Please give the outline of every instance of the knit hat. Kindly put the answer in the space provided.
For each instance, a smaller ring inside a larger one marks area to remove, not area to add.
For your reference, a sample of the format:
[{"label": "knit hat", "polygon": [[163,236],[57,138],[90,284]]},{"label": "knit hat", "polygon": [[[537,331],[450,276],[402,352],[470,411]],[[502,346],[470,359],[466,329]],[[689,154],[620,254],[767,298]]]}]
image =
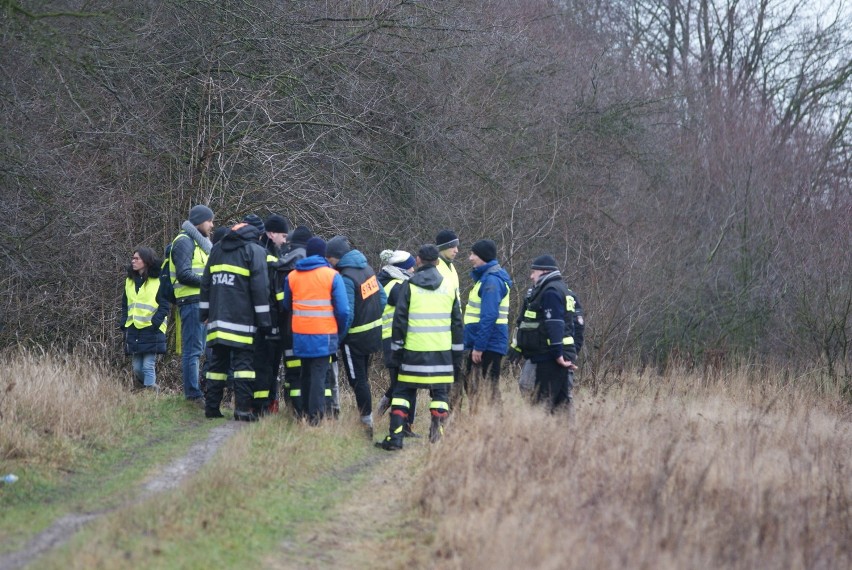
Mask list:
[{"label": "knit hat", "polygon": [[420,247],[418,251],[418,256],[422,262],[430,262],[435,261],[439,258],[439,253],[438,249],[435,245],[431,244],[427,244]]},{"label": "knit hat", "polygon": [[436,237],[436,242],[438,250],[443,250],[458,246],[459,242],[458,236],[451,230],[446,229],[439,232]]},{"label": "knit hat", "polygon": [[472,252],[476,255],[483,261],[487,263],[497,258],[497,251],[495,241],[484,239],[484,240],[480,240],[474,243],[471,248]]},{"label": "knit hat", "polygon": [[290,232],[287,240],[291,243],[299,244],[303,245],[307,243],[309,239],[313,237],[313,234],[310,229],[306,226],[300,225]]},{"label": "knit hat", "polygon": [[389,264],[404,270],[412,268],[416,264],[414,257],[406,251],[398,250],[393,252],[388,261]]},{"label": "knit hat", "polygon": [[207,221],[211,221],[214,217],[214,213],[209,207],[202,205],[197,205],[190,208],[188,220],[192,225],[197,226]]},{"label": "knit hat", "polygon": [[243,219],[244,222],[255,227],[261,234],[265,232],[265,227],[263,222],[260,217],[255,214],[247,214]]},{"label": "knit hat", "polygon": [[312,237],[307,240],[306,249],[306,256],[310,256],[317,255],[324,257],[326,254],[326,242],[322,238],[316,237]]},{"label": "knit hat", "polygon": [[352,249],[346,236],[337,235],[330,239],[327,244],[326,257],[340,259]]},{"label": "knit hat", "polygon": [[215,229],[210,239],[211,243],[215,244],[219,242],[230,230],[230,228],[224,226],[220,226]]},{"label": "knit hat", "polygon": [[536,258],[533,262],[531,266],[533,270],[556,271],[558,267],[554,257],[548,254],[544,254]]},{"label": "knit hat", "polygon": [[287,234],[289,230],[289,222],[283,216],[273,213],[268,216],[264,221],[265,230],[268,232],[281,233]]}]

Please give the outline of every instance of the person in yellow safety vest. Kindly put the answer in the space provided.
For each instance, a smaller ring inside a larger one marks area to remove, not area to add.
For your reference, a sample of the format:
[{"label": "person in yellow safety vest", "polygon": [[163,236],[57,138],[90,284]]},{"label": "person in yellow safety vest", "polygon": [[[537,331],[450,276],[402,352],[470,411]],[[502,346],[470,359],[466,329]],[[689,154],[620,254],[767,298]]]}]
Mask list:
[{"label": "person in yellow safety vest", "polygon": [[207,325],[207,342],[212,348],[212,360],[208,368],[205,414],[207,418],[222,417],[220,407],[229,372],[233,375],[235,399],[234,419],[238,421],[256,421],[258,417],[253,408],[255,370],[254,365],[255,332],[265,337],[270,335],[272,327],[270,314],[268,272],[265,251],[258,242],[260,233],[255,226],[243,222],[235,225],[213,249],[202,277],[199,307],[200,317]]},{"label": "person in yellow safety vest", "polygon": [[361,421],[371,441],[373,436],[372,395],[368,376],[372,354],[381,350],[382,346],[381,335],[382,315],[387,299],[384,289],[380,287],[373,268],[369,265],[365,256],[357,249],[353,249],[346,236],[335,236],[327,242],[326,258],[343,278],[349,306],[349,321],[347,334],[341,337],[342,359],[349,383],[354,392]]},{"label": "person in yellow safety vest", "polygon": [[392,324],[391,343],[394,363],[399,367],[398,381],[392,397],[389,435],[381,442],[376,442],[377,446],[390,451],[402,449],[404,424],[412,408],[413,394],[420,388],[430,388],[431,398],[430,410],[431,420],[429,439],[433,443],[440,440],[449,411],[449,389],[453,382],[453,369],[460,364],[463,353],[463,332],[462,317],[458,299],[452,287],[437,269],[439,252],[436,246],[427,243],[418,250],[419,267],[412,277],[401,285]]},{"label": "person in yellow safety vest", "polygon": [[178,307],[181,329],[182,372],[184,395],[186,399],[203,406],[205,397],[199,386],[199,367],[200,357],[204,353],[206,329],[199,316],[199,301],[201,281],[207,259],[212,247],[209,237],[213,230],[214,211],[203,205],[196,205],[190,209],[188,220],[184,221],[178,234],[173,240],[170,248],[169,263],[174,294]]},{"label": "person in yellow safety vest", "polygon": [[[391,331],[396,302],[400,289],[400,285],[409,279],[414,272],[416,263],[415,258],[409,252],[400,250],[383,250],[380,255],[383,266],[377,277],[378,281],[385,291],[388,301],[382,316],[382,345],[385,365],[388,370],[390,379],[389,386],[381,399],[376,412],[381,417],[390,407],[390,401],[397,381],[398,367],[394,365],[392,358],[391,343]],[[416,391],[415,396],[412,400],[409,416],[404,427],[403,434],[407,437],[419,437],[412,429],[416,407]]]},{"label": "person in yellow safety vest", "polygon": [[507,352],[509,344],[508,323],[509,301],[512,279],[497,261],[497,248],[495,242],[485,239],[473,243],[469,259],[473,266],[471,276],[475,284],[468,297],[468,301],[464,311],[464,343],[466,351],[470,351],[466,364],[464,382],[471,409],[475,408],[479,399],[487,394],[492,405],[499,406],[501,402],[499,384],[502,358]]},{"label": "person in yellow safety vest", "polygon": [[[454,230],[444,229],[437,233],[435,242],[440,253],[437,268],[442,275],[455,290],[456,296],[460,304],[460,283],[458,274],[454,265],[454,261],[459,251],[460,241]],[[450,407],[453,411],[461,406],[464,386],[462,365],[460,360],[459,366],[454,369],[454,382],[450,392]]]},{"label": "person in yellow safety vest", "polygon": [[131,355],[134,378],[137,386],[159,392],[159,387],[156,382],[155,364],[157,355],[166,353],[166,337],[167,317],[170,306],[164,295],[161,294],[159,277],[161,262],[152,248],[140,247],[133,252],[127,272],[122,300],[122,307],[120,327],[125,333],[125,353]]}]

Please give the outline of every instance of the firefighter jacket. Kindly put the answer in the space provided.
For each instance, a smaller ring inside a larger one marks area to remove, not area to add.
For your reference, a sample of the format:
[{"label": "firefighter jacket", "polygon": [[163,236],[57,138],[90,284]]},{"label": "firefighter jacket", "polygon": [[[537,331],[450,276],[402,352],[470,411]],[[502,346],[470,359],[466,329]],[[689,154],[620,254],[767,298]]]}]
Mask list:
[{"label": "firefighter jacket", "polygon": [[444,258],[443,256],[440,256],[436,266],[441,275],[447,280],[448,286],[454,289],[457,298],[460,303],[460,291],[459,293],[460,283],[459,278],[453,262]]},{"label": "firefighter jacket", "polygon": [[282,265],[282,260],[280,254],[280,248],[263,233],[260,238],[260,245],[265,248],[266,252],[267,275],[269,284],[269,296],[271,329],[270,334],[270,338],[280,338],[280,323],[283,319],[280,316],[280,307],[283,300],[283,284],[279,278],[279,272]]},{"label": "firefighter jacket", "polygon": [[558,359],[560,355],[572,362],[576,362],[577,358],[573,336],[575,307],[573,294],[563,282],[560,271],[553,271],[542,276],[528,292],[517,324],[515,343],[522,352],[524,357],[533,362],[539,362]]},{"label": "firefighter jacket", "polygon": [[382,314],[387,302],[386,292],[379,284],[374,271],[369,265],[366,258],[360,251],[353,249],[346,253],[338,262],[336,268],[343,278],[347,296],[349,311],[349,321],[348,332],[341,341],[357,354],[369,354],[381,350],[381,336]]},{"label": "firefighter jacket", "polygon": [[125,354],[166,353],[166,338],[167,316],[171,305],[160,292],[159,267],[151,267],[145,281],[128,266],[122,300],[121,327],[125,332]]},{"label": "firefighter jacket", "polygon": [[289,314],[283,313],[283,293],[285,280],[288,274],[294,270],[296,263],[306,257],[305,244],[289,243],[285,247],[278,270],[278,274],[276,280],[281,291],[282,300],[279,304],[280,313],[279,324],[280,333],[282,340],[282,347],[284,351],[284,361],[285,367],[289,369],[301,367],[301,360],[294,356],[293,347],[293,337],[291,328]]},{"label": "firefighter jacket", "polygon": [[177,304],[181,305],[189,303],[198,302],[202,277],[212,245],[210,241],[200,233],[198,229],[188,221],[183,221],[181,232],[176,236],[171,245],[169,255],[170,276]]},{"label": "firefighter jacket", "polygon": [[343,279],[331,266],[324,257],[313,255],[296,262],[294,270],[285,278],[283,307],[290,320],[290,325],[293,335],[293,352],[296,357],[307,358],[316,358],[335,354],[339,347],[339,338],[345,336],[349,313],[345,287]]},{"label": "firefighter jacket", "polygon": [[213,345],[224,345],[244,348],[253,344],[254,334],[260,329],[271,329],[268,272],[265,249],[258,243],[259,231],[250,224],[240,223],[233,227],[212,250],[202,278],[199,309],[201,321],[207,320],[207,343]]},{"label": "firefighter jacket", "polygon": [[509,307],[509,295],[512,284],[511,276],[493,259],[482,266],[472,269],[471,276],[475,284],[469,295],[467,304],[464,311],[464,345],[466,350],[490,351],[503,355],[507,352],[509,341],[508,323]]},{"label": "firefighter jacket", "polygon": [[461,312],[455,291],[434,265],[424,265],[419,268],[409,280],[401,284],[392,326],[392,347],[395,363],[399,364],[399,381],[417,384],[447,384],[453,382],[454,362],[460,362],[463,352],[463,328]]}]

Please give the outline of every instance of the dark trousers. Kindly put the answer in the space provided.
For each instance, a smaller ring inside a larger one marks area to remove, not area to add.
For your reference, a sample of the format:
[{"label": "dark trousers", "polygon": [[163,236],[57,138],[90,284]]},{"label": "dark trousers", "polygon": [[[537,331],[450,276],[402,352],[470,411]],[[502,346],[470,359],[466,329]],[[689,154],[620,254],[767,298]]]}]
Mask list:
[{"label": "dark trousers", "polygon": [[257,334],[255,338],[254,367],[256,375],[253,398],[253,407],[256,413],[264,413],[272,410],[274,403],[278,398],[278,375],[282,353],[281,342],[279,338],[267,338]]},{"label": "dark trousers", "polygon": [[[390,384],[384,395],[388,400],[392,399],[395,388],[398,381],[399,368],[393,367],[388,367],[388,371],[390,379]],[[410,408],[407,419],[407,425],[410,427],[414,422],[416,413],[417,397],[416,390],[410,400]]]},{"label": "dark trousers", "polygon": [[300,385],[303,413],[311,423],[316,424],[326,415],[328,404],[326,393],[326,379],[329,367],[329,355],[315,358],[301,358],[302,363],[301,370]]},{"label": "dark trousers", "polygon": [[362,417],[371,415],[372,411],[372,399],[370,387],[368,379],[368,373],[371,356],[370,354],[360,354],[352,350],[350,346],[344,343],[343,346],[343,360],[346,371],[348,381],[354,392],[359,413]]},{"label": "dark trousers", "polygon": [[218,411],[221,404],[230,371],[234,380],[235,404],[235,411],[251,412],[253,400],[255,372],[253,367],[254,349],[250,346],[245,348],[222,345],[212,345],[212,359],[207,374],[207,390],[205,398],[205,407],[208,412]]},{"label": "dark trousers", "polygon": [[431,396],[430,412],[433,417],[439,418],[442,423],[446,419],[449,409],[449,394],[450,386],[446,384],[419,384],[397,381],[392,397],[391,415],[389,439],[398,446],[402,447],[403,435],[403,426],[412,411],[418,389],[429,389]]},{"label": "dark trousers", "polygon": [[286,405],[291,406],[298,417],[302,412],[301,391],[301,358],[294,356],[292,345],[292,333],[288,337],[286,332],[282,332],[283,361],[284,365],[284,382],[282,392],[282,397]]},{"label": "dark trousers", "polygon": [[450,390],[450,409],[455,410],[460,409],[465,390],[464,381],[464,374],[461,364],[457,365],[454,362],[453,371],[454,380]]},{"label": "dark trousers", "polygon": [[494,406],[501,406],[501,398],[499,387],[501,365],[503,354],[491,351],[483,351],[480,364],[474,363],[469,353],[467,357],[464,379],[464,389],[468,396],[470,406],[472,410],[478,405],[479,400],[485,399]]},{"label": "dark trousers", "polygon": [[551,414],[563,406],[568,407],[573,399],[573,373],[567,368],[562,367],[554,360],[549,360],[542,362],[536,362],[534,403],[546,405]]}]

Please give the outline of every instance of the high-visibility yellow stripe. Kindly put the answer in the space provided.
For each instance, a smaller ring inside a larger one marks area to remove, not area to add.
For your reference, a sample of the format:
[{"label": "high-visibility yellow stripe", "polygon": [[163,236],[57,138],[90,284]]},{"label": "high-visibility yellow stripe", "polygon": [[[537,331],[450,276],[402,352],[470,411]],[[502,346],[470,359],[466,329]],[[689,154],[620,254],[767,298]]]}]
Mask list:
[{"label": "high-visibility yellow stripe", "polygon": [[265,390],[261,391],[255,391],[253,395],[254,399],[268,398],[271,391]]},{"label": "high-visibility yellow stripe", "polygon": [[373,329],[382,326],[382,321],[381,317],[371,322],[351,328],[347,331],[351,334],[357,333]]},{"label": "high-visibility yellow stripe", "polygon": [[449,411],[449,407],[448,403],[440,401],[434,401],[430,403],[430,409],[434,409],[443,410]]},{"label": "high-visibility yellow stripe", "polygon": [[332,397],[332,390],[330,389],[325,389],[324,395],[326,396],[324,397]]},{"label": "high-visibility yellow stripe", "polygon": [[212,273],[227,272],[245,276],[250,276],[250,270],[239,266],[228,264],[218,264],[210,267],[210,272]]},{"label": "high-visibility yellow stripe", "polygon": [[251,370],[243,370],[241,371],[236,371],[233,373],[234,378],[251,379],[255,379],[256,375],[255,371]]},{"label": "high-visibility yellow stripe", "polygon": [[288,368],[296,368],[301,367],[301,360],[299,359],[288,359],[290,360],[285,360],[285,367]]},{"label": "high-visibility yellow stripe", "polygon": [[301,390],[299,389],[292,389],[289,393],[291,397],[300,397],[301,395]]},{"label": "high-visibility yellow stripe", "polygon": [[392,407],[393,406],[399,406],[409,408],[411,407],[410,403],[408,400],[401,398],[393,398],[391,402]]},{"label": "high-visibility yellow stripe", "polygon": [[228,375],[226,373],[208,372],[207,371],[206,376],[207,380],[225,381],[228,379]]},{"label": "high-visibility yellow stripe", "polygon": [[249,336],[239,335],[222,331],[213,331],[207,335],[207,341],[209,342],[215,339],[229,340],[243,344],[253,344],[253,337]]}]

